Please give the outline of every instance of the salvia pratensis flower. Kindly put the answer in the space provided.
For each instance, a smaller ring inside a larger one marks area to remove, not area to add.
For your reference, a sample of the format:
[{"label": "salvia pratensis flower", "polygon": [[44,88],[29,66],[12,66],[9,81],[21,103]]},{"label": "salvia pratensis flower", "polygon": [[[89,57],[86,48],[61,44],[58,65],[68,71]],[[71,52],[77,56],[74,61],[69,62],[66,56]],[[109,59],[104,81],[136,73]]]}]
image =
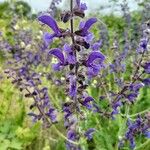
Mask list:
[{"label": "salvia pratensis flower", "polygon": [[89,128],[84,134],[87,139],[90,140],[93,138],[93,133],[94,135],[95,129],[93,128]]},{"label": "salvia pratensis flower", "polygon": [[53,33],[52,34],[46,33],[45,33],[44,37],[45,41],[49,42],[53,40],[53,38],[59,37],[57,38],[65,36],[65,32],[67,32],[62,29],[58,27],[57,22],[54,20],[55,19],[50,16],[45,14],[46,15],[42,15],[38,17],[38,20],[42,23],[50,27],[53,31]]},{"label": "salvia pratensis flower", "polygon": [[65,59],[63,54],[61,50],[62,49],[56,48],[55,49],[51,49],[49,52],[49,55],[53,55],[57,58],[59,62],[58,63],[53,65],[53,69],[56,71],[59,71],[61,68],[62,67],[65,65]]},{"label": "salvia pratensis flower", "polygon": [[82,105],[86,107],[87,109],[91,110],[93,107],[91,103],[90,102],[94,101],[94,98],[89,96],[87,97],[86,97],[82,103]]},{"label": "salvia pratensis flower", "polygon": [[150,74],[150,62],[146,62],[143,67],[145,72],[145,73]]},{"label": "salvia pratensis flower", "polygon": [[74,8],[72,13],[76,16],[78,16],[82,18],[85,16],[84,11],[87,10],[87,7],[86,3],[81,3],[81,1],[80,0],[76,0],[76,4]]},{"label": "salvia pratensis flower", "polygon": [[97,19],[95,18],[91,18],[89,19],[85,22],[83,23],[82,28],[79,29],[81,30],[75,31],[76,36],[77,35],[83,37],[87,36],[89,34],[89,30],[93,24],[97,22]]},{"label": "salvia pratensis flower", "polygon": [[145,84],[143,85],[150,86],[150,78],[145,78],[147,79],[143,79],[142,82]]},{"label": "salvia pratensis flower", "polygon": [[100,71],[104,66],[104,64],[105,56],[100,52],[95,52],[97,51],[90,53],[87,60],[86,61],[87,73],[90,78],[98,75]]}]

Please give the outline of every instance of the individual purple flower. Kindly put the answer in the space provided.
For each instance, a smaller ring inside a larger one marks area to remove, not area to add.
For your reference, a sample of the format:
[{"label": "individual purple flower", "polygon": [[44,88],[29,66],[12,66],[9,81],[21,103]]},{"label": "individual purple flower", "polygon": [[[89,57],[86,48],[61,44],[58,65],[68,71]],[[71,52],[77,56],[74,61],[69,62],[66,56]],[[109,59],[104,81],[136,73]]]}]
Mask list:
[{"label": "individual purple flower", "polygon": [[47,46],[51,43],[54,36],[54,34],[49,34],[48,32],[44,33],[43,38],[43,39]]},{"label": "individual purple flower", "polygon": [[38,20],[44,24],[45,24],[50,27],[53,31],[54,33],[51,34],[47,33],[46,34],[44,37],[44,39],[48,42],[49,42],[55,37],[60,37],[61,35],[61,31],[58,26],[56,22],[51,16],[47,15],[42,15],[38,17]]},{"label": "individual purple flower", "polygon": [[87,97],[86,97],[82,103],[82,105],[86,107],[87,109],[91,110],[92,108],[92,104],[90,102],[94,101],[94,98],[90,96],[89,96]]},{"label": "individual purple flower", "polygon": [[148,63],[145,63],[143,67],[145,72],[145,73],[150,74],[150,62],[146,62]]},{"label": "individual purple flower", "polygon": [[102,112],[101,111],[99,106],[95,103],[93,105],[93,112],[98,113]]},{"label": "individual purple flower", "polygon": [[42,118],[42,115],[38,115],[34,113],[33,114],[32,112],[27,114],[31,117],[32,117],[32,121],[35,122],[36,122]]},{"label": "individual purple flower", "polygon": [[141,39],[141,40],[139,44],[139,48],[138,46],[137,51],[139,53],[142,53],[146,51],[147,49],[148,40],[145,38]]},{"label": "individual purple flower", "polygon": [[102,40],[99,41],[93,44],[92,49],[94,51],[99,51],[102,45]]},{"label": "individual purple flower", "polygon": [[33,59],[33,63],[36,67],[40,62],[41,60],[40,55],[36,54],[37,55],[34,55]]},{"label": "individual purple flower", "polygon": [[[97,22],[97,18],[92,18],[88,19],[85,23],[83,21],[82,23],[82,28],[79,29],[81,30],[75,31],[75,33],[76,35],[84,37],[88,35],[89,34],[89,30],[93,24]],[[81,28],[81,25],[80,26]]]},{"label": "individual purple flower", "polygon": [[144,133],[145,137],[150,138],[150,131],[145,131]]},{"label": "individual purple flower", "polygon": [[99,72],[104,66],[104,63],[103,65],[105,58],[105,57],[102,53],[98,52],[92,52],[91,54],[90,52],[90,56],[89,54],[87,61],[86,59],[86,64],[88,71],[87,73],[89,77],[90,78],[94,76],[97,76]]},{"label": "individual purple flower", "polygon": [[111,114],[111,115],[114,120],[114,115],[118,114],[119,112],[118,108],[121,106],[122,106],[122,102],[120,100],[118,101],[113,104],[112,103],[112,108],[113,110]]},{"label": "individual purple flower", "polygon": [[69,118],[72,114],[70,107],[70,105],[65,105],[63,106],[64,118],[65,120]]},{"label": "individual purple flower", "polygon": [[135,98],[136,99],[138,95],[137,93],[129,93],[131,94],[127,95],[127,98],[130,102],[134,102]]},{"label": "individual purple flower", "polygon": [[56,49],[52,49],[49,51],[49,55],[53,55],[60,61],[58,63],[53,65],[53,69],[56,71],[58,71],[62,68],[61,67],[65,65],[65,59],[63,54],[59,48],[54,48]]},{"label": "individual purple flower", "polygon": [[93,138],[93,133],[94,135],[95,129],[93,128],[89,128],[84,134],[87,139],[90,140]]},{"label": "individual purple flower", "polygon": [[72,75],[69,76],[69,82],[70,80],[69,84],[70,82],[69,89],[69,95],[74,98],[77,94],[77,85],[76,76]]},{"label": "individual purple flower", "polygon": [[[67,132],[67,138],[72,141],[76,141],[78,138],[76,131],[73,129],[69,129]],[[81,150],[79,146],[75,145],[74,144],[67,141],[66,144],[66,149],[69,150]]]},{"label": "individual purple flower", "polygon": [[143,79],[142,82],[145,84],[143,85],[150,86],[150,78],[145,78],[147,79]]},{"label": "individual purple flower", "polygon": [[81,1],[80,0],[76,0],[76,3],[79,10],[83,11],[87,10],[87,6],[86,3],[81,3]]},{"label": "individual purple flower", "polygon": [[129,90],[136,92],[134,93],[138,93],[140,89],[144,86],[143,83],[137,83],[135,84],[131,84],[129,88],[131,89]]},{"label": "individual purple flower", "polygon": [[76,62],[76,60],[72,47],[67,44],[64,45],[64,50],[66,54],[66,61],[70,64],[75,64]]},{"label": "individual purple flower", "polygon": [[67,134],[67,138],[70,140],[74,141],[76,138],[76,134],[74,130],[69,130]]},{"label": "individual purple flower", "polygon": [[49,116],[52,122],[53,123],[57,122],[57,112],[54,108],[50,108],[48,114],[47,112],[47,116]]}]

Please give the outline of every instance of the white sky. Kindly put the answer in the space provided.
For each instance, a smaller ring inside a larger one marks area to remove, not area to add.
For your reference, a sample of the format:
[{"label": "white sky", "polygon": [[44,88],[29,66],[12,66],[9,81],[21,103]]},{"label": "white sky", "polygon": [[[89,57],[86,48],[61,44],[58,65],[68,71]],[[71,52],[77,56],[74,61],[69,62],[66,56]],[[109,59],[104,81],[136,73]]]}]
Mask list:
[{"label": "white sky", "polygon": [[[48,8],[51,1],[52,0],[23,0],[29,3],[32,7],[35,12],[40,11],[46,10]],[[99,6],[104,6],[109,5],[109,0],[82,0],[82,1],[87,3],[89,12],[99,8]],[[131,10],[137,9],[137,6],[135,0],[128,0],[130,8],[131,8]],[[107,10],[105,11],[108,12],[111,10],[109,9]],[[0,2],[6,1],[4,0],[0,0]],[[60,7],[64,6],[62,5],[62,4],[58,6]],[[122,1],[124,0],[120,0],[120,2]],[[113,9],[112,7],[111,11]],[[63,1],[65,0],[61,0]]]}]

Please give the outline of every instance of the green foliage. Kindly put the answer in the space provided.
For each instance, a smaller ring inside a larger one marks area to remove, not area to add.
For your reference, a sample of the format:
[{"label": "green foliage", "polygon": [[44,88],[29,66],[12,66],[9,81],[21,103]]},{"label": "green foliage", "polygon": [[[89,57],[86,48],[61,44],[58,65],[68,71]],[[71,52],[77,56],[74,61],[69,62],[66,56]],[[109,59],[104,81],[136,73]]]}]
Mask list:
[{"label": "green foliage", "polygon": [[31,13],[31,7],[28,5],[29,4],[23,1],[17,1],[15,4],[15,13],[21,16],[23,15],[24,16],[29,16]]},{"label": "green foliage", "polygon": [[10,1],[12,2],[7,1],[9,2],[4,2],[0,3],[0,11],[1,9],[0,14],[0,19],[10,19],[14,17],[15,16],[17,16],[21,18],[22,17],[32,17],[31,7],[28,5],[29,4],[23,1]]},{"label": "green foliage", "polygon": [[[22,95],[20,95],[18,91],[14,88],[8,80],[0,80],[0,126],[0,150],[21,150],[23,149],[32,143],[36,138],[38,134],[40,128],[40,124],[39,123],[31,125],[27,124],[26,119],[25,121],[26,117],[25,107]],[[0,67],[0,72],[2,73],[1,69]],[[15,95],[17,94],[18,96]]]}]

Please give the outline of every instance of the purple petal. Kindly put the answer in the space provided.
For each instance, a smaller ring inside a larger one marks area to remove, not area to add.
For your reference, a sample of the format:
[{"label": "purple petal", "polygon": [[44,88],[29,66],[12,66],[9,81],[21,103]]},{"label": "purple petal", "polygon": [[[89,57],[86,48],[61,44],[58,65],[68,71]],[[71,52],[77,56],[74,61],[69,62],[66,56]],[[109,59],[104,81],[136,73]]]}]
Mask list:
[{"label": "purple petal", "polygon": [[150,86],[150,78],[147,78],[142,81],[144,84],[145,85]]},{"label": "purple petal", "polygon": [[56,64],[52,64],[52,67],[54,71],[60,71],[62,67],[62,64],[60,62]]},{"label": "purple petal", "polygon": [[94,101],[94,98],[90,96],[89,96],[85,98],[84,102],[87,103],[91,101]]},{"label": "purple petal", "polygon": [[143,67],[144,67],[145,72],[148,74],[150,74],[150,62],[146,62],[148,63],[145,63]]},{"label": "purple petal", "polygon": [[79,26],[80,31],[83,27],[84,29],[85,24],[84,20],[83,22],[82,20],[79,25]]},{"label": "purple petal", "polygon": [[90,33],[88,31],[92,25],[97,22],[97,19],[95,18],[91,18],[89,19],[85,22],[81,22],[79,26],[79,30],[74,32],[76,33],[74,34],[85,37],[86,36]]},{"label": "purple petal", "polygon": [[67,60],[69,64],[76,64],[76,58],[73,53],[69,53],[67,56]]},{"label": "purple petal", "polygon": [[50,118],[53,123],[57,122],[57,112],[54,108],[50,108],[48,113],[47,114]]},{"label": "purple petal", "polygon": [[69,94],[71,97],[75,97],[77,93],[77,84],[76,77],[72,75],[71,74],[69,78],[70,82],[69,90]]},{"label": "purple petal", "polygon": [[39,17],[38,16],[38,20],[44,24],[48,25],[56,34],[60,33],[60,31],[56,22],[51,16],[47,15],[43,15]]},{"label": "purple petal", "polygon": [[65,44],[64,47],[64,51],[68,53],[73,51],[72,50],[72,49],[69,44]]},{"label": "purple petal", "polygon": [[70,129],[67,133],[67,137],[69,140],[73,140],[73,142],[76,138],[76,134],[75,131]]},{"label": "purple petal", "polygon": [[131,94],[127,95],[127,99],[131,102],[132,102],[137,98],[138,94],[134,93],[129,93]]},{"label": "purple petal", "polygon": [[95,101],[94,100],[92,97],[88,96],[89,97],[86,97],[82,103],[86,108],[91,109],[92,109],[92,104],[90,104],[91,101]]},{"label": "purple petal", "polygon": [[66,44],[64,46],[64,51],[66,52],[67,58],[66,58],[69,64],[75,64],[76,62],[76,58],[70,45]]},{"label": "purple petal", "polygon": [[95,43],[94,43],[92,47],[93,51],[98,51],[102,45],[102,40],[99,41]]},{"label": "purple petal", "polygon": [[143,134],[148,138],[150,138],[150,131],[147,131]]},{"label": "purple petal", "polygon": [[55,34],[49,34],[47,31],[45,34],[44,32],[43,38],[45,43],[49,45],[52,41],[55,36]]},{"label": "purple petal", "polygon": [[92,25],[97,22],[97,18],[91,18],[86,21],[84,26],[84,30],[89,30]]},{"label": "purple petal", "polygon": [[102,53],[98,52],[92,52],[89,56],[86,63],[86,64],[89,68],[93,62],[94,61],[97,59],[101,59],[100,60],[102,63],[105,59],[105,57]]},{"label": "purple petal", "polygon": [[94,128],[90,128],[84,133],[86,134],[84,134],[87,139],[90,140],[93,138],[93,133],[94,135],[95,129]]},{"label": "purple petal", "polygon": [[87,6],[86,3],[81,3],[80,5],[80,9],[83,11],[87,10]]},{"label": "purple petal", "polygon": [[93,40],[94,36],[93,33],[89,33],[88,35],[84,37],[84,40],[88,43],[89,43]]},{"label": "purple petal", "polygon": [[80,6],[80,0],[76,0],[76,3],[79,8]]},{"label": "purple petal", "polygon": [[59,48],[55,48],[55,49],[50,50],[49,54],[52,55],[53,55],[59,59],[62,64],[65,64],[65,59],[63,54]]}]

